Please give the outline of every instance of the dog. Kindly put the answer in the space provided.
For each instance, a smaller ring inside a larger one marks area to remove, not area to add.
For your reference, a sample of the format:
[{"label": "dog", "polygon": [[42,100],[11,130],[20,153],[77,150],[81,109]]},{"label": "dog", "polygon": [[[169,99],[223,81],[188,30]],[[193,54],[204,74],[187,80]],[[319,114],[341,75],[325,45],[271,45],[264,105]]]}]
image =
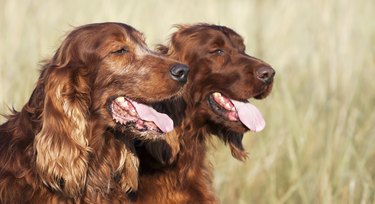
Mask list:
[{"label": "dog", "polygon": [[250,99],[263,99],[271,92],[275,71],[270,65],[261,60],[246,54],[242,37],[231,29],[223,26],[204,24],[179,26],[178,31],[172,34],[169,46],[159,46],[158,51],[168,57],[182,62],[190,66],[190,71],[187,84],[184,90],[182,100],[175,100],[163,103],[156,107],[158,110],[172,115],[173,120],[179,124],[169,137],[179,139],[170,144],[175,149],[166,151],[163,145],[157,145],[149,143],[143,143],[136,147],[140,160],[140,186],[134,198],[134,203],[156,203],[171,204],[198,203],[202,204],[218,202],[212,188],[212,174],[205,157],[207,150],[207,141],[214,135],[218,136],[221,140],[228,144],[234,157],[239,160],[244,161],[247,155],[242,144],[243,134],[248,131],[260,132],[265,126],[265,122],[259,110],[247,100]]},{"label": "dog", "polygon": [[187,79],[188,67],[174,60],[161,56],[149,50],[141,33],[132,27],[121,23],[108,22],[84,25],[75,29],[69,33],[52,58],[45,62],[34,90],[29,100],[19,112],[13,110],[11,115],[7,116],[7,121],[0,126],[0,203],[122,203],[128,200],[126,193],[137,190],[138,182],[138,160],[132,143],[133,139],[149,140],[164,139],[165,133],[173,130],[173,122],[170,117],[155,110],[150,106],[164,100],[172,98],[180,94]]}]

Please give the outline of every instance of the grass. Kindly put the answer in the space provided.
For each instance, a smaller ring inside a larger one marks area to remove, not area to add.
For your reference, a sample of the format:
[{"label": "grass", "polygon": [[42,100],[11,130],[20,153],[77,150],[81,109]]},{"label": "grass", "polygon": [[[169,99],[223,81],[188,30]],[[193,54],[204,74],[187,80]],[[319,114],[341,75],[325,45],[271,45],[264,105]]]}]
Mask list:
[{"label": "grass", "polygon": [[7,106],[13,106],[19,110],[29,97],[38,76],[39,62],[44,59],[50,57],[61,41],[64,34],[74,26],[93,22],[112,21],[125,22],[144,32],[151,47],[158,43],[165,43],[173,25],[179,23],[207,22],[225,25],[234,29],[245,38],[248,53],[263,59],[277,70],[275,85],[271,96],[262,101],[254,101],[266,118],[267,126],[265,130],[257,134],[249,133],[243,141],[251,157],[243,164],[231,158],[228,148],[218,142],[211,151],[209,156],[215,171],[215,188],[222,203],[296,203],[321,203],[325,204],[338,203],[375,203],[375,80],[372,79],[375,74],[375,2],[370,0],[322,0],[312,1],[274,0],[226,1],[222,0],[160,1],[83,1],[1,0],[0,23],[0,113],[9,113]]}]

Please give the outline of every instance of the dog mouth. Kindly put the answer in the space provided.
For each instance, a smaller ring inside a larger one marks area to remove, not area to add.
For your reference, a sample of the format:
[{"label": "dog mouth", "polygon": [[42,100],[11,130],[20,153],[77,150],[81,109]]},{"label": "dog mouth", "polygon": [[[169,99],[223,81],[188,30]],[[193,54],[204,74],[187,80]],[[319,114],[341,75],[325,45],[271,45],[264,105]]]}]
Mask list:
[{"label": "dog mouth", "polygon": [[132,126],[136,129],[141,132],[152,132],[160,134],[166,133],[172,131],[174,127],[172,119],[168,115],[158,112],[150,106],[137,102],[126,97],[120,96],[111,101],[110,106],[110,111],[113,119],[116,123],[127,126]]},{"label": "dog mouth", "polygon": [[260,111],[252,104],[247,101],[246,102],[234,100],[229,98],[225,96],[219,92],[214,92],[208,96],[208,101],[209,105],[213,111],[220,116],[225,118],[230,121],[236,122],[240,122],[247,127],[250,131],[258,132],[264,129],[265,125],[265,121]]}]

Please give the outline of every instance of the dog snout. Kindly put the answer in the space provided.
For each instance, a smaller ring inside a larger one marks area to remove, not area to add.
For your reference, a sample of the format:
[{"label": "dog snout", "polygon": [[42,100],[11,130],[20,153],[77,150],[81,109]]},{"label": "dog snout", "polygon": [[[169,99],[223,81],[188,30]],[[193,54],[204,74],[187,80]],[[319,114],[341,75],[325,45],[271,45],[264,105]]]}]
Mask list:
[{"label": "dog snout", "polygon": [[182,83],[186,83],[189,71],[189,67],[183,64],[175,64],[175,66],[174,64],[170,70],[170,76],[175,80]]},{"label": "dog snout", "polygon": [[273,68],[266,66],[265,67],[261,67],[256,70],[255,72],[257,79],[258,79],[263,82],[267,84],[273,83],[272,82],[275,74],[275,70]]}]

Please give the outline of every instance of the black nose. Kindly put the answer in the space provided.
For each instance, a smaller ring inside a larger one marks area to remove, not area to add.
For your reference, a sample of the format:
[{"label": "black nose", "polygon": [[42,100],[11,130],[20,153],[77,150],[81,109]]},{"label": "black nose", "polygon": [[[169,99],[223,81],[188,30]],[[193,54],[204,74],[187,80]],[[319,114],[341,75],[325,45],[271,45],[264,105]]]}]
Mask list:
[{"label": "black nose", "polygon": [[267,84],[268,84],[272,83],[274,75],[275,75],[275,70],[273,68],[269,67],[261,67],[257,69],[255,73],[257,78],[263,82]]},{"label": "black nose", "polygon": [[170,74],[173,79],[177,81],[182,83],[186,83],[189,70],[188,66],[187,66],[183,64],[174,64],[170,70]]}]

